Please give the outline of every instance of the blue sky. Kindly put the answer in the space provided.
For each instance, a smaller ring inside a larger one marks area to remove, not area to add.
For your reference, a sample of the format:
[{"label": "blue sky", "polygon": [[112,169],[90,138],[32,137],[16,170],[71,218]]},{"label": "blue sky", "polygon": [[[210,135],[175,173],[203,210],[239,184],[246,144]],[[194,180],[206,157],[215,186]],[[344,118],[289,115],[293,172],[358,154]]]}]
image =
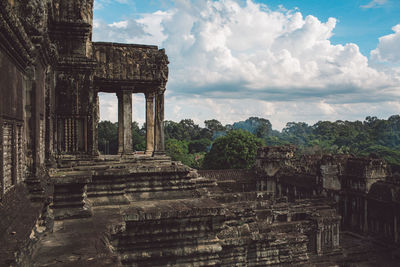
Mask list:
[{"label": "blue sky", "polygon": [[[400,112],[399,92],[400,76],[400,0],[285,0],[252,0],[156,0],[144,1],[122,0],[95,0],[93,40],[101,41],[155,44],[166,49],[170,59],[170,79],[167,89],[166,118],[177,121],[184,118],[193,118],[198,124],[207,119],[215,118],[226,124],[253,116],[265,117],[271,121],[274,128],[281,129],[288,121],[302,121],[313,123],[319,120],[362,120],[367,116],[386,117]],[[101,119],[116,120],[116,99],[108,95],[101,97]],[[143,97],[137,97],[134,104],[134,118],[143,123]]]},{"label": "blue sky", "polygon": [[[374,1],[368,0],[270,0],[259,1],[256,2],[265,4],[274,10],[278,10],[282,7],[289,10],[293,10],[297,9],[305,15],[314,15],[324,22],[330,17],[336,18],[338,23],[331,41],[336,44],[341,44],[351,42],[358,44],[363,54],[368,55],[371,50],[375,48],[378,43],[378,38],[391,33],[391,27],[400,23],[400,0],[393,0],[381,1],[382,5],[378,3],[370,8],[363,7]],[[158,10],[167,10],[174,4],[170,1],[163,1],[157,0],[143,1],[123,0],[121,1],[106,1],[110,4],[102,4],[107,8],[96,9],[94,15],[95,19],[103,19],[109,23],[133,17],[140,17],[140,14],[154,12]]]}]

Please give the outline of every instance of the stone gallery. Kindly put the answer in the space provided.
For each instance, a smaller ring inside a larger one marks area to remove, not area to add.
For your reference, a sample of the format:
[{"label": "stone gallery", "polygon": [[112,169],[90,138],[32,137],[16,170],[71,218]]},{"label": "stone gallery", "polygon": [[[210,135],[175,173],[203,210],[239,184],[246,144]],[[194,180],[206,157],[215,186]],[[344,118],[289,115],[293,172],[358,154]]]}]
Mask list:
[{"label": "stone gallery", "polygon": [[[173,162],[164,153],[164,94],[168,78],[168,59],[164,51],[155,46],[92,42],[93,0],[1,0],[0,8],[0,266],[261,266],[290,264],[320,266],[386,261],[394,266],[398,260],[400,187],[382,161],[374,159],[360,159],[343,156],[328,156],[316,159],[296,158],[292,147],[262,148],[259,153],[255,170],[196,171],[178,162]],[[115,93],[118,98],[118,156],[98,155],[99,92]],[[139,153],[132,152],[132,96],[135,92],[144,94],[146,103],[146,151]]]}]

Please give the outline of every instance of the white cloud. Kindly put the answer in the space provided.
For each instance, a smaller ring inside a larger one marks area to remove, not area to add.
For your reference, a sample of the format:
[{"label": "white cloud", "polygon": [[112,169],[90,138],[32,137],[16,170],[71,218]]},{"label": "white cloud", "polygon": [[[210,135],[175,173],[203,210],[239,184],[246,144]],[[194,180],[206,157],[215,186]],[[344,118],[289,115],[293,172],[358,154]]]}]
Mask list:
[{"label": "white cloud", "polygon": [[[165,48],[170,60],[170,73],[166,106],[167,119],[179,120],[183,118],[193,118],[200,122],[214,117],[225,123],[246,119],[251,116],[264,116],[280,127],[288,121],[304,120],[303,118],[333,119],[339,116],[356,117],[341,111],[360,108],[365,108],[380,105],[400,96],[400,74],[392,69],[384,70],[371,67],[367,57],[362,54],[356,44],[333,45],[330,41],[337,23],[336,19],[331,18],[324,22],[313,16],[304,17],[300,12],[281,10],[273,11],[264,6],[248,0],[243,5],[233,0],[199,0],[195,1],[175,0],[175,6],[164,12],[159,11],[149,14],[142,14],[140,19],[117,21],[111,24],[107,24],[99,20],[95,21],[94,40],[156,44]],[[382,37],[375,56],[380,60],[392,59],[400,55],[394,48],[399,34],[398,28],[394,28],[395,34]]]},{"label": "white cloud", "polygon": [[374,8],[379,7],[387,3],[387,0],[373,0],[368,3],[368,4],[360,6],[363,8],[367,8],[366,9],[370,8]]},{"label": "white cloud", "polygon": [[395,26],[391,29],[395,32],[394,33],[379,38],[379,43],[376,49],[372,51],[371,52],[371,57],[373,60],[389,62],[390,63],[400,63],[400,24],[399,24]]},{"label": "white cloud", "polygon": [[128,26],[129,22],[127,21],[122,21],[118,22],[115,22],[111,24],[108,24],[109,27],[121,28],[126,29]]},{"label": "white cloud", "polygon": [[108,24],[100,19],[95,19],[93,25],[94,32],[93,39],[95,41],[107,41],[112,42],[135,43],[157,45],[162,45],[163,41],[167,38],[163,32],[163,28],[160,26],[162,22],[170,17],[170,13],[159,11],[151,14],[143,14],[143,17],[139,19],[131,19],[113,22],[114,23]]},{"label": "white cloud", "polygon": [[93,27],[94,34],[93,37],[93,41],[98,41],[121,42],[127,42],[127,40],[133,37],[140,38],[147,38],[145,37],[150,34],[144,31],[144,25],[141,25],[140,23],[133,19],[115,22],[110,24],[108,24],[102,20],[98,20],[94,20]]},{"label": "white cloud", "polygon": [[114,2],[121,4],[130,4],[134,1],[126,0],[95,0],[94,3],[94,9],[97,10],[103,9],[108,5],[112,4]]}]

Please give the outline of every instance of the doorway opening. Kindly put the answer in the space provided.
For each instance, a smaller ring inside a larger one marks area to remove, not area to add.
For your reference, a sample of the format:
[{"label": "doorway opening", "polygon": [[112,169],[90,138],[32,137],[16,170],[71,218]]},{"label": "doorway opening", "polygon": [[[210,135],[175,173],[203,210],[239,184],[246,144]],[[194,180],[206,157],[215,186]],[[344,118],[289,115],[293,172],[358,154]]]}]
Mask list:
[{"label": "doorway opening", "polygon": [[98,94],[99,99],[99,103],[100,117],[98,127],[98,149],[101,154],[106,155],[116,155],[118,152],[118,101],[117,97],[115,93],[102,93],[102,92]]},{"label": "doorway opening", "polygon": [[[98,94],[99,100],[100,117],[98,127],[98,150],[103,155],[114,155],[118,154],[118,99],[115,93],[107,93],[101,92]],[[133,94],[132,97],[132,151],[139,154],[143,153],[146,149],[146,138],[145,115],[145,99],[144,94]]]},{"label": "doorway opening", "polygon": [[146,149],[146,138],[145,115],[145,104],[146,102],[144,94],[133,94],[132,99],[132,121],[133,119],[132,126],[132,140],[133,150],[135,153],[142,154]]}]

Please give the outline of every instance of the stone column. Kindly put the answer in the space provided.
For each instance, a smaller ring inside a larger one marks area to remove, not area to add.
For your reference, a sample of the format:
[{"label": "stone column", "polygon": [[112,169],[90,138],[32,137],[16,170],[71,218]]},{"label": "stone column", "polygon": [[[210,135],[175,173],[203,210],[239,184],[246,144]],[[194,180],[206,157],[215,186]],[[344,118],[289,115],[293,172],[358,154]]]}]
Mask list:
[{"label": "stone column", "polygon": [[363,226],[363,231],[366,233],[368,233],[368,201],[367,196],[364,196],[364,212],[363,221],[364,219]]},{"label": "stone column", "polygon": [[98,125],[100,117],[99,110],[99,104],[98,89],[96,88],[89,91],[89,101],[90,105],[88,110],[89,116],[84,119],[83,130],[83,147],[84,151],[96,157],[99,156],[98,145]]},{"label": "stone column", "polygon": [[163,124],[164,120],[164,89],[163,89],[156,93],[155,104],[155,144],[154,155],[164,155],[165,153],[164,140],[164,128]]},{"label": "stone column", "polygon": [[394,204],[393,215],[394,213],[393,220],[393,226],[394,242],[397,243],[398,243],[399,239],[398,231],[398,227],[397,212],[398,209],[396,208],[396,204]]},{"label": "stone column", "polygon": [[320,228],[317,229],[316,238],[316,251],[317,255],[322,255],[322,229]]},{"label": "stone column", "polygon": [[[2,199],[4,190],[4,181],[3,164],[3,121],[2,108],[0,108],[0,199]],[[2,93],[2,89],[0,87],[0,93]],[[0,100],[1,105],[2,103],[2,101],[4,100]]]},{"label": "stone column", "polygon": [[151,155],[154,151],[154,137],[155,139],[154,132],[155,128],[154,130],[155,124],[154,126],[155,121],[154,112],[154,93],[149,93],[145,95],[146,97],[146,155]]},{"label": "stone column", "polygon": [[128,91],[127,92],[123,92],[117,93],[118,101],[118,154],[131,154],[132,152],[132,97],[132,93]]}]

